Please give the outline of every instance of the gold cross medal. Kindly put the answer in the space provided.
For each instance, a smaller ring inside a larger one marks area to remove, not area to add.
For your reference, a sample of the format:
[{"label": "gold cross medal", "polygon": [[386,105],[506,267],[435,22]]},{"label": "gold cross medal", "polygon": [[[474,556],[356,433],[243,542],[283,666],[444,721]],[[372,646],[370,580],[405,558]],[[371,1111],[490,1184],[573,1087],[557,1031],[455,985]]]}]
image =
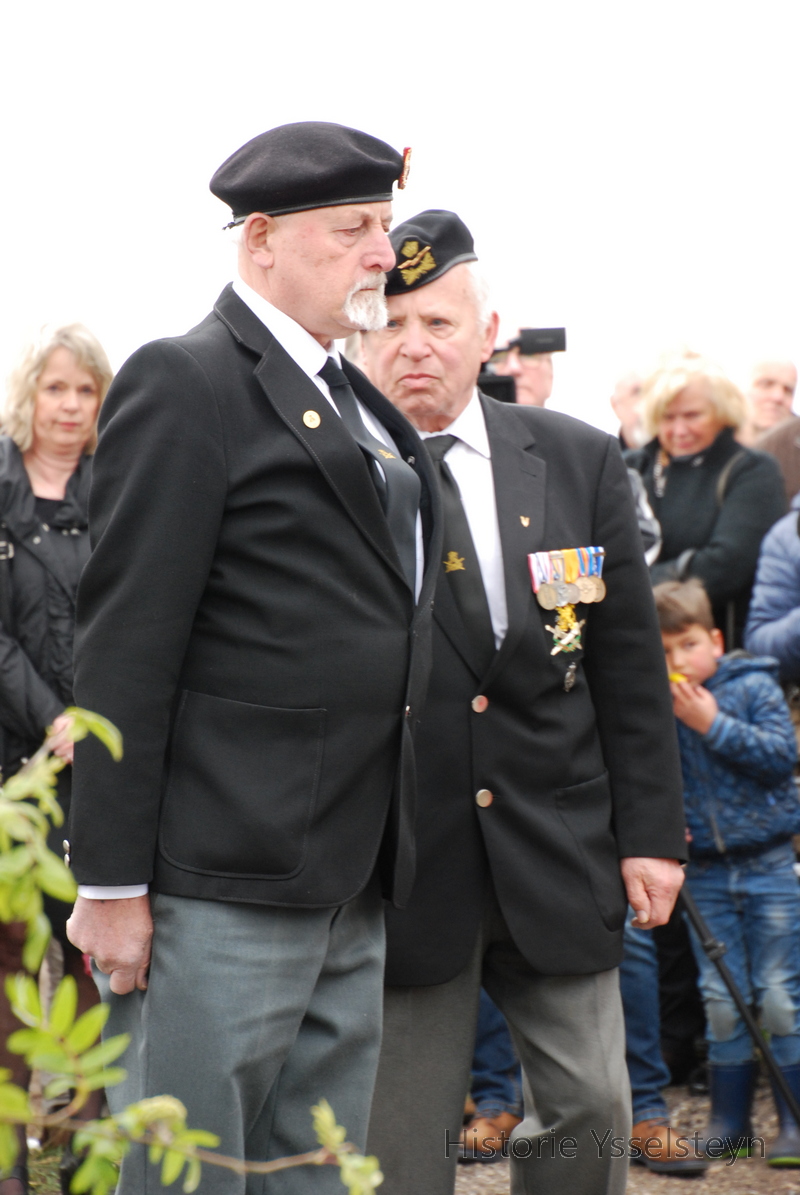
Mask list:
[{"label": "gold cross medal", "polygon": [[605,595],[605,586],[601,579],[604,550],[600,548],[574,548],[529,554],[528,561],[532,584],[538,602],[545,610],[556,610],[557,618],[554,626],[547,624],[545,628],[553,637],[552,655],[582,648],[581,633],[586,620],[577,618],[575,605],[601,601]]}]

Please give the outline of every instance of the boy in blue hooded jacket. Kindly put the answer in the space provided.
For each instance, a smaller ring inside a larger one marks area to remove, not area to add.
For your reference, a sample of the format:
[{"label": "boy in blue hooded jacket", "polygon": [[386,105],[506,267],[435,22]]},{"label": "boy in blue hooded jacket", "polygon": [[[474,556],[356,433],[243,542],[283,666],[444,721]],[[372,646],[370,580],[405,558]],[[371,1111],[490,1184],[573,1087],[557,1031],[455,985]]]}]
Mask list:
[{"label": "boy in blue hooded jacket", "polygon": [[[757,1006],[776,1058],[795,1095],[800,1099],[800,893],[791,836],[800,831],[800,803],[793,775],[797,752],[794,730],[777,676],[777,662],[768,657],[754,658],[737,652],[725,656],[721,632],[714,627],[710,603],[699,580],[659,584],[654,591],[670,679],[681,755],[690,857],[686,872],[688,886],[713,935],[726,943],[728,965],[747,1002]],[[708,1139],[721,1138],[725,1144],[716,1153],[749,1153],[750,1111],[757,1067],[749,1033],[717,971],[692,934],[708,1025],[711,1118]],[[772,1166],[800,1166],[800,1131],[783,1101],[776,1095],[781,1133],[766,1155]]]}]

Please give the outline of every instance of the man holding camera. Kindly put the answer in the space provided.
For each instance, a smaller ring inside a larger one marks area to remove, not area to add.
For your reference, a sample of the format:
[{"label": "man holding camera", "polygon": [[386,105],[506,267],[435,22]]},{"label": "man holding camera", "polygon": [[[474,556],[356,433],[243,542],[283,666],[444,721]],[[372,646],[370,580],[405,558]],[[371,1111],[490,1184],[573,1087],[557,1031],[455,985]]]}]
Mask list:
[{"label": "man holding camera", "polygon": [[492,350],[498,322],[476,270],[472,236],[454,212],[426,211],[391,232],[399,263],[388,277],[388,327],[363,336],[370,379],[415,423],[435,464],[443,502],[445,539],[434,610],[434,662],[428,698],[418,737],[417,881],[406,909],[387,909],[388,949],[382,1050],[368,1144],[381,1160],[387,1195],[451,1195],[481,984],[508,1018],[525,1077],[526,1115],[508,1144],[515,1192],[621,1195],[625,1187],[630,1109],[617,971],[627,899],[644,927],[665,923],[681,883],[684,846],[679,767],[663,655],[625,467],[614,439],[564,415],[495,402],[478,393],[474,382]]},{"label": "man holding camera", "polygon": [[566,347],[564,329],[541,329],[521,328],[517,337],[511,340],[507,346],[494,352],[490,361],[490,366],[496,375],[512,377],[515,383],[516,402],[521,405],[544,407],[551,396],[554,378],[553,351],[563,351]]}]

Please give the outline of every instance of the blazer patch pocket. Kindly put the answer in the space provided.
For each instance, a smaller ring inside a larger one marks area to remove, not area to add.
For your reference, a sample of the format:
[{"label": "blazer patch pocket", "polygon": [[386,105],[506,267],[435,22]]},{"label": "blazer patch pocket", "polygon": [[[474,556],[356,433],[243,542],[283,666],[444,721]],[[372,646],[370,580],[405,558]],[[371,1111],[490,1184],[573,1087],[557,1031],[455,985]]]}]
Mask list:
[{"label": "blazer patch pocket", "polygon": [[325,709],[286,709],[261,706],[184,690],[174,726],[161,819],[160,849],[168,861],[181,868],[213,875],[259,879],[290,878],[302,868],[306,854],[308,830],[317,796],[324,738]]},{"label": "blazer patch pocket", "polygon": [[556,791],[555,798],[560,816],[573,838],[598,911],[607,929],[614,931],[623,927],[627,906],[627,899],[620,871],[618,850],[611,826],[611,798],[608,774],[604,773],[594,779]]}]

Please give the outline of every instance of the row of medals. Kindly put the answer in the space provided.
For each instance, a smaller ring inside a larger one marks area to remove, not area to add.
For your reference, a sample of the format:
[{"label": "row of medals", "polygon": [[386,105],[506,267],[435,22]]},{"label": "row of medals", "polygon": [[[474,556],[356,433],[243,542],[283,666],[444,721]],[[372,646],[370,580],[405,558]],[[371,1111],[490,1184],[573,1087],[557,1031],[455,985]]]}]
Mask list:
[{"label": "row of medals", "polygon": [[[537,601],[545,610],[553,610],[567,605],[588,604],[602,601],[606,595],[606,585],[599,574],[593,575],[580,575],[574,581],[558,580],[540,582],[536,593]],[[564,574],[564,552],[560,551],[533,553],[532,557],[543,558],[542,565],[551,573]],[[602,569],[604,552],[602,548],[587,551],[598,568]],[[584,560],[579,559],[581,566]]]}]

